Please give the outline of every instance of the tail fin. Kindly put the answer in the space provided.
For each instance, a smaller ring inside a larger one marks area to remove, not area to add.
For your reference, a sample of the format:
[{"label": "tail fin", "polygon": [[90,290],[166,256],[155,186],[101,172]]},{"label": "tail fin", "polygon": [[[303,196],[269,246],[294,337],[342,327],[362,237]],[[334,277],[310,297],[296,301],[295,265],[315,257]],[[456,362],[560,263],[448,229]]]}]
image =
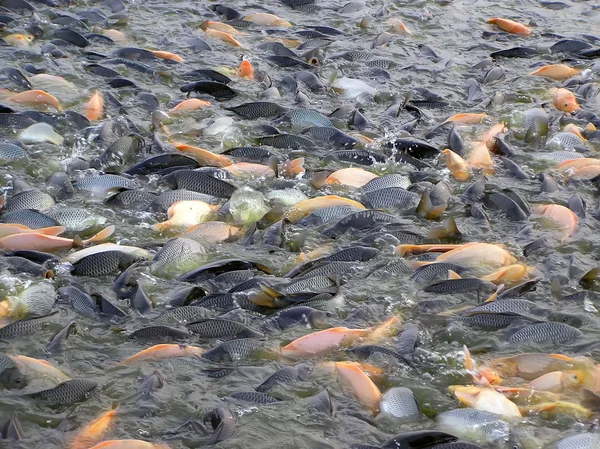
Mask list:
[{"label": "tail fin", "polygon": [[113,234],[115,230],[115,226],[111,225],[102,230],[90,238],[82,241],[83,244],[85,245],[93,243],[98,243],[102,242],[106,240]]},{"label": "tail fin", "polygon": [[56,236],[57,236],[64,232],[67,229],[63,226],[52,226],[54,227],[49,227],[37,229],[35,231],[36,233],[40,233],[45,235]]}]

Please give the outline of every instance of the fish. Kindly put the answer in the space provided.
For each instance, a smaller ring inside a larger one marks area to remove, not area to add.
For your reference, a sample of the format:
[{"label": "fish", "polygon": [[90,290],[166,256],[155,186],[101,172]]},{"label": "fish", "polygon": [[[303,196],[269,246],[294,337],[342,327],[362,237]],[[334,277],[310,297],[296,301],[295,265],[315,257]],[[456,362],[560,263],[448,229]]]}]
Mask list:
[{"label": "fish", "polygon": [[230,337],[235,339],[244,338],[259,338],[263,336],[261,333],[242,324],[235,321],[220,319],[206,319],[208,320],[196,321],[187,323],[186,326],[189,330],[203,338],[217,338]]},{"label": "fish", "polygon": [[474,386],[451,386],[450,390],[456,397],[461,402],[477,410],[493,413],[509,418],[512,417],[521,417],[522,415],[518,407],[503,395],[491,389]]},{"label": "fish", "polygon": [[79,449],[88,448],[96,442],[100,440],[109,429],[112,422],[116,414],[116,410],[111,410],[101,414],[99,417],[92,421],[81,429],[74,438],[69,447],[73,449]]},{"label": "fish", "polygon": [[256,350],[261,347],[261,343],[256,338],[240,338],[236,339],[230,340],[216,346],[202,354],[203,358],[216,362],[233,362],[250,356]]},{"label": "fish", "polygon": [[66,405],[81,401],[87,398],[90,393],[98,387],[98,383],[94,381],[86,379],[75,379],[71,380],[68,380],[51,389],[45,390],[30,394],[28,396],[33,399],[50,405]]},{"label": "fish", "polygon": [[266,393],[260,392],[238,392],[230,395],[231,398],[241,401],[245,402],[249,402],[263,405],[268,404],[274,404],[280,402],[280,399],[273,397]]},{"label": "fish", "polygon": [[150,443],[142,440],[132,439],[124,439],[120,440],[106,440],[97,444],[89,449],[169,449],[168,445],[156,443]]},{"label": "fish", "polygon": [[306,381],[308,378],[312,370],[312,366],[305,363],[301,363],[295,366],[287,366],[279,370],[270,376],[258,386],[254,389],[258,392],[264,393],[270,390],[280,384],[290,383],[296,381]]},{"label": "fish", "polygon": [[0,339],[5,340],[11,340],[22,336],[31,334],[43,328],[57,312],[52,312],[44,316],[33,316],[20,319],[0,328]]},{"label": "fish", "polygon": [[23,373],[19,365],[15,362],[13,358],[3,353],[0,353],[0,385],[6,389],[21,389],[27,386],[27,379]]},{"label": "fish", "polygon": [[361,403],[372,410],[377,411],[379,408],[379,403],[381,399],[381,393],[379,389],[367,375],[357,366],[353,364],[345,362],[335,362],[335,366],[337,374],[348,388],[352,390],[353,393]]},{"label": "fish", "polygon": [[532,30],[528,27],[522,24],[509,19],[501,18],[491,18],[486,22],[497,25],[500,29],[509,33],[520,35],[527,36],[532,34]]},{"label": "fish", "polygon": [[159,344],[141,351],[125,359],[120,363],[125,364],[137,363],[147,361],[168,359],[176,357],[201,356],[205,352],[204,349],[198,347],[192,346],[173,344]]},{"label": "fish", "polygon": [[396,418],[400,418],[404,420],[411,420],[418,419],[421,415],[419,405],[414,396],[412,391],[405,387],[394,387],[385,392],[381,398],[380,408],[381,412],[392,416]]}]

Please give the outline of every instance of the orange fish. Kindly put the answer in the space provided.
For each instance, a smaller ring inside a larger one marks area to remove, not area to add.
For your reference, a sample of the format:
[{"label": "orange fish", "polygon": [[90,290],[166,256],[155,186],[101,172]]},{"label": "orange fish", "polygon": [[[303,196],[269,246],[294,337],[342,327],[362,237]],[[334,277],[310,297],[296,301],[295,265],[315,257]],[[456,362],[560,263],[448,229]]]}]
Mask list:
[{"label": "orange fish", "polygon": [[124,33],[118,30],[114,29],[107,29],[102,31],[103,35],[107,36],[116,42],[124,44],[128,42],[128,40]]},{"label": "orange fish", "polygon": [[21,92],[10,97],[9,100],[16,103],[35,105],[41,104],[53,107],[58,110],[61,110],[61,106],[59,101],[57,98],[42,90],[30,90]]},{"label": "orange fish", "polygon": [[285,176],[291,178],[304,174],[306,170],[305,171],[304,164],[305,160],[303,157],[285,161],[282,165],[281,173]]},{"label": "orange fish", "polygon": [[208,28],[203,31],[209,36],[220,40],[227,43],[231,44],[236,47],[244,48],[244,46],[232,36],[226,32],[214,29]]},{"label": "orange fish", "polygon": [[211,243],[218,243],[223,242],[229,239],[239,232],[241,228],[233,226],[224,222],[216,221],[209,221],[189,227],[181,236]]},{"label": "orange fish", "polygon": [[6,223],[0,223],[0,238],[15,234],[36,233],[54,236],[60,235],[62,233],[67,229],[62,226],[57,226],[45,228],[33,229],[23,225],[18,224]]},{"label": "orange fish", "polygon": [[102,414],[96,419],[91,422],[78,432],[70,446],[71,449],[87,449],[100,440],[108,430],[108,429],[116,413],[115,409]]},{"label": "orange fish", "polygon": [[185,111],[189,111],[202,109],[211,106],[211,103],[208,101],[195,98],[191,98],[183,101],[178,104],[167,112],[173,113]]},{"label": "orange fish", "polygon": [[412,35],[412,34],[401,20],[396,18],[391,18],[387,20],[387,24],[391,25],[390,26],[390,30],[392,33],[399,34],[405,34]]},{"label": "orange fish", "polygon": [[451,172],[454,178],[459,181],[467,181],[471,176],[471,172],[469,167],[466,161],[459,155],[455,153],[449,149],[444,149],[442,152],[444,155],[445,162],[447,167]]},{"label": "orange fish", "polygon": [[243,33],[230,25],[221,22],[211,21],[211,20],[200,23],[200,28],[206,32],[209,30],[213,30],[229,34],[230,35],[238,35]]},{"label": "orange fish", "polygon": [[289,27],[293,25],[291,23],[272,14],[266,13],[254,13],[243,17],[243,20],[248,21],[254,23],[258,25],[267,26],[280,26]]},{"label": "orange fish", "polygon": [[532,32],[530,28],[520,23],[513,21],[509,19],[497,18],[492,18],[488,20],[488,23],[495,24],[501,29],[509,33],[521,35],[530,35]]},{"label": "orange fish", "polygon": [[533,380],[529,383],[529,387],[535,390],[557,392],[580,386],[584,379],[584,372],[577,370],[568,370],[564,371],[556,371],[545,374]]},{"label": "orange fish", "polygon": [[547,77],[555,80],[562,81],[568,79],[577,74],[581,72],[581,70],[575,69],[568,66],[564,64],[553,64],[543,66],[533,72],[530,73],[530,75]]},{"label": "orange fish", "polygon": [[237,72],[238,77],[253,80],[254,78],[254,69],[250,61],[248,60],[243,60],[240,64],[240,65]]},{"label": "orange fish", "polygon": [[565,206],[554,204],[537,204],[532,206],[532,212],[551,219],[560,225],[566,233],[567,237],[571,237],[578,227],[579,219],[577,215]]},{"label": "orange fish", "polygon": [[575,169],[575,170],[586,167],[596,165],[600,165],[600,159],[594,158],[580,158],[578,159],[572,159],[564,161],[557,166],[557,169],[564,170]]},{"label": "orange fish", "polygon": [[325,184],[337,184],[350,187],[359,188],[363,186],[379,176],[375,174],[358,167],[353,167],[351,168],[346,168],[338,170],[334,172],[325,179]]},{"label": "orange fish", "polygon": [[484,173],[489,175],[493,175],[495,171],[494,167],[493,160],[487,147],[487,144],[483,142],[479,142],[474,146],[466,160],[469,166],[474,170],[480,171]]},{"label": "orange fish", "polygon": [[101,242],[109,238],[115,230],[115,226],[109,226],[88,239],[84,240],[78,239],[71,239],[49,235],[38,233],[31,233],[15,234],[0,238],[0,248],[8,250],[32,250],[48,252],[70,249],[76,246],[87,245],[93,243]]},{"label": "orange fish", "polygon": [[336,362],[335,364],[336,370],[339,376],[352,391],[359,401],[374,411],[378,410],[381,397],[381,393],[379,389],[358,365],[351,362]]},{"label": "orange fish", "polygon": [[565,112],[574,112],[579,109],[579,105],[573,93],[568,90],[564,88],[559,88],[554,91],[552,103],[556,109]]},{"label": "orange fish", "polygon": [[274,170],[270,167],[265,165],[253,163],[241,162],[224,167],[225,170],[231,173],[236,176],[241,176],[248,175],[258,177],[275,177],[276,175]]},{"label": "orange fish", "polygon": [[354,343],[358,338],[365,337],[370,333],[370,329],[349,329],[345,327],[336,327],[312,333],[299,338],[281,348],[282,354],[297,357],[317,355],[327,353],[344,346],[348,346]]},{"label": "orange fish", "polygon": [[91,97],[89,101],[84,105],[84,114],[88,119],[93,121],[101,119],[103,114],[104,104],[102,97],[97,90]]},{"label": "orange fish", "polygon": [[28,47],[33,40],[34,36],[28,33],[15,33],[3,37],[3,39],[11,45],[17,47]]},{"label": "orange fish", "polygon": [[491,267],[500,267],[516,263],[516,258],[513,256],[500,245],[487,243],[472,242],[467,244],[457,245],[448,244],[414,245],[407,244],[396,246],[394,252],[403,257],[408,253],[439,252],[445,252],[434,261],[441,262],[454,263],[459,265],[463,264],[468,266],[479,265],[487,265]]},{"label": "orange fish", "polygon": [[481,277],[481,279],[490,281],[496,284],[500,284],[511,283],[520,280],[529,274],[531,268],[525,265],[521,264],[513,264],[508,266],[500,268],[492,273],[485,276]]},{"label": "orange fish", "polygon": [[353,200],[333,195],[327,195],[329,196],[318,197],[300,201],[289,210],[286,217],[291,221],[294,222],[316,210],[327,207],[345,205],[354,207],[358,209],[366,209],[363,205]]},{"label": "orange fish", "polygon": [[463,345],[463,349],[465,354],[465,369],[470,373],[473,378],[474,382],[480,385],[495,385],[501,382],[502,379],[500,377],[497,373],[490,369],[485,367],[479,368],[475,362],[472,358],[469,350],[466,345]]},{"label": "orange fish", "polygon": [[460,113],[452,116],[444,121],[442,124],[449,123],[449,122],[465,124],[477,124],[482,122],[488,115],[484,113]]},{"label": "orange fish", "polygon": [[169,60],[178,62],[182,63],[185,60],[180,56],[174,53],[166,51],[151,51],[155,56],[161,59]]},{"label": "orange fish", "polygon": [[569,176],[573,178],[585,179],[589,180],[596,177],[596,176],[600,175],[600,165],[591,165],[589,166],[583,167],[576,170]]},{"label": "orange fish", "polygon": [[486,142],[486,143],[491,139],[497,136],[497,135],[505,132],[506,128],[505,124],[503,122],[499,122],[501,123],[496,124],[491,127],[485,132],[480,136],[479,136],[477,140],[479,141]]},{"label": "orange fish", "polygon": [[204,349],[194,346],[171,344],[159,344],[143,350],[132,356],[125,359],[120,363],[127,364],[134,362],[168,359],[168,358],[192,356],[198,356],[204,353]]},{"label": "orange fish", "polygon": [[151,226],[158,231],[162,231],[174,228],[185,228],[206,221],[215,210],[219,209],[219,205],[212,205],[200,200],[186,200],[173,203],[169,208],[167,212],[168,220]]},{"label": "orange fish", "polygon": [[491,389],[475,386],[452,386],[448,388],[460,402],[468,406],[478,410],[485,411],[508,417],[521,417],[522,415],[518,407],[501,393]]},{"label": "orange fish", "polygon": [[129,439],[124,440],[107,440],[98,444],[88,449],[170,449],[169,445],[163,444],[157,444],[139,440]]},{"label": "orange fish", "polygon": [[504,357],[487,361],[486,364],[499,373],[502,377],[519,377],[526,380],[533,380],[549,372],[573,369],[574,366],[581,366],[583,370],[587,366],[593,368],[593,363],[590,359],[582,357],[578,358],[574,358],[558,354],[532,353],[526,353],[508,357]]},{"label": "orange fish", "polygon": [[214,153],[208,150],[177,142],[171,142],[175,147],[178,150],[182,152],[189,153],[201,164],[207,166],[212,166],[222,168],[233,164],[233,161],[226,156]]}]

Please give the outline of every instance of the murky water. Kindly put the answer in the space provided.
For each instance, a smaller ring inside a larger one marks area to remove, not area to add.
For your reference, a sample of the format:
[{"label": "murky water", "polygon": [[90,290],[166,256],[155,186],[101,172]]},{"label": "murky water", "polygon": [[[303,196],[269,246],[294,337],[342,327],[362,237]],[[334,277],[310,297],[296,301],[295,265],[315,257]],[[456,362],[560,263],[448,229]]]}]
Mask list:
[{"label": "murky water", "polygon": [[[353,103],[373,125],[361,133],[373,140],[364,148],[383,154],[385,143],[409,134],[401,126],[415,119],[415,110],[389,107],[402,103],[411,89],[426,88],[448,103],[442,107],[422,108],[413,134],[445,149],[449,127],[437,128],[447,117],[460,112],[485,112],[490,117],[482,124],[459,127],[462,138],[469,143],[493,124],[502,121],[509,126],[505,139],[514,153],[510,158],[528,173],[539,174],[556,165],[538,155],[545,151],[546,137],[523,141],[523,112],[544,104],[550,115],[550,137],[571,121],[583,127],[591,120],[562,114],[550,105],[558,81],[526,75],[542,65],[563,62],[580,69],[590,69],[596,61],[550,52],[548,48],[562,38],[578,39],[599,46],[600,10],[595,1],[421,1],[371,2],[351,8],[342,1],[317,1],[315,10],[294,9],[282,3],[230,1],[225,5],[243,14],[268,11],[292,23],[294,27],[253,26],[238,37],[245,47],[236,47],[205,35],[199,25],[206,20],[222,20],[209,9],[215,2],[125,1],[126,11],[113,13],[108,3],[81,2],[51,7],[35,2],[36,18],[44,34],[25,47],[1,46],[2,67],[19,67],[28,62],[68,82],[33,85],[59,98],[64,110],[80,111],[94,89],[104,93],[107,120],[127,116],[147,142],[136,162],[150,155],[153,132],[166,141],[168,137],[152,124],[152,111],[141,101],[140,92],[154,93],[163,112],[186,97],[179,90],[190,70],[212,68],[231,76],[236,98],[220,102],[204,95],[214,106],[193,113],[167,118],[163,122],[175,140],[218,152],[236,146],[253,145],[271,119],[245,120],[224,109],[253,101],[272,101],[290,109],[298,107],[295,94],[279,89],[277,98],[261,100],[261,92],[302,68],[282,68],[268,61],[259,44],[280,39],[309,40],[296,32],[316,25],[336,28],[344,34],[327,37],[312,71],[327,85],[344,77],[362,79],[377,91],[375,95],[348,99],[328,88],[317,92],[300,85],[311,107],[327,116],[342,104]],[[0,447],[67,448],[79,427],[115,406],[118,414],[104,439],[137,438],[176,447],[203,447],[211,431],[180,429],[183,424],[219,406],[231,411],[237,422],[235,433],[218,447],[344,448],[354,444],[378,445],[397,434],[412,430],[436,428],[435,415],[459,406],[446,387],[472,383],[464,367],[463,345],[476,349],[474,357],[481,361],[522,352],[541,352],[599,356],[590,344],[599,338],[600,319],[592,301],[563,301],[563,297],[583,289],[598,289],[594,282],[579,282],[584,274],[598,265],[598,187],[588,182],[568,183],[558,174],[559,191],[541,194],[538,178],[515,180],[495,155],[496,173],[487,177],[490,190],[511,189],[529,202],[566,204],[576,192],[588,206],[573,237],[565,238],[550,223],[537,220],[509,221],[501,211],[487,210],[490,222],[471,217],[462,192],[471,182],[455,182],[441,159],[422,171],[421,182],[449,179],[454,191],[442,219],[454,216],[462,237],[453,236],[444,243],[483,241],[502,244],[522,262],[535,270],[528,276],[539,280],[534,290],[523,294],[523,298],[557,311],[589,316],[599,324],[580,327],[584,335],[578,347],[561,344],[525,344],[517,347],[506,344],[505,329],[486,331],[437,315],[450,309],[473,307],[486,298],[471,292],[446,295],[425,292],[404,273],[369,278],[370,271],[398,258],[392,251],[398,240],[382,238],[375,243],[381,252],[369,262],[355,262],[359,272],[343,279],[329,324],[355,328],[373,326],[392,314],[419,328],[419,343],[414,355],[415,369],[387,364],[374,380],[382,393],[392,386],[410,387],[424,412],[422,418],[409,422],[371,413],[342,385],[332,369],[321,362],[352,359],[344,350],[310,359],[315,368],[308,380],[278,387],[269,393],[283,401],[269,405],[249,405],[227,397],[234,392],[250,391],[279,368],[298,361],[280,356],[278,348],[311,331],[301,327],[264,337],[260,352],[225,366],[237,368],[225,378],[211,378],[201,371],[218,365],[198,358],[186,364],[167,361],[128,366],[118,362],[156,343],[127,339],[130,332],[153,324],[153,320],[171,307],[166,300],[172,292],[189,284],[175,280],[185,269],[157,273],[141,267],[134,275],[156,307],[146,316],[130,309],[127,301],[115,299],[111,286],[115,275],[75,278],[83,289],[105,295],[129,313],[127,319],[114,320],[82,315],[60,301],[51,323],[34,334],[0,344],[2,353],[46,359],[74,378],[94,379],[100,386],[85,400],[69,406],[47,407],[24,395],[49,387],[44,381],[32,379],[25,389],[0,392],[0,416],[8,418],[17,412],[25,439],[21,442],[0,441]],[[49,175],[63,169],[60,162],[75,156],[90,160],[107,148],[96,141],[98,126],[77,128],[70,122],[57,122],[54,129],[66,139],[62,145],[31,144],[26,161],[6,162],[0,168],[0,182],[10,196],[14,178],[45,191]],[[241,241],[210,245],[196,265],[230,257],[264,264],[281,277],[296,264],[298,253],[329,245],[340,249],[364,237],[368,230],[355,230],[330,241],[316,229],[289,225],[282,248],[267,248],[259,241],[251,246]],[[88,237],[107,225],[116,225],[111,242],[157,250],[176,233],[158,234],[150,225],[166,219],[165,214],[110,206],[79,191],[59,204],[87,208],[97,224],[65,235]],[[127,42],[108,44],[94,40],[87,48],[63,47],[64,59],[41,54],[41,47],[50,40],[55,16],[96,8],[107,22],[95,25],[88,21],[84,34],[113,27],[123,33]],[[544,448],[570,431],[594,430],[598,416],[595,411],[588,418],[534,413],[509,422],[524,448]],[[166,50],[180,55],[186,62],[152,61],[150,74],[123,65],[111,66],[138,86],[115,89],[84,67],[104,55],[110,55],[121,46]],[[464,85],[469,77],[481,82],[490,67],[473,68],[492,52],[518,46],[534,47],[539,52],[530,58],[497,58],[493,64],[505,70],[502,80],[483,85],[480,99],[468,101]],[[320,142],[314,149],[269,149],[282,161],[303,155],[307,172],[342,169],[353,165],[330,157],[332,145]],[[39,279],[19,272],[0,277],[4,297],[13,298]],[[439,222],[419,215],[413,210],[392,212],[412,230],[426,236]],[[486,23],[490,17],[507,17],[532,26],[532,36],[514,36]],[[42,350],[51,337],[73,319],[78,331],[69,337],[63,350],[49,356]],[[579,101],[585,111],[600,114],[597,64],[585,73],[594,93]],[[164,376],[164,385],[143,402],[136,393],[140,381],[156,369]],[[372,48],[373,40],[389,28],[388,18],[400,18],[412,34],[394,34],[390,43]],[[390,68],[378,73],[363,60],[351,61],[334,56],[351,50],[368,52],[371,60],[388,60]],[[269,75],[263,83],[234,75],[242,57],[250,59],[255,69]],[[417,172],[411,165],[388,162],[363,168],[380,175]],[[4,36],[27,30],[32,11],[8,12],[14,20],[3,32]],[[331,395],[333,413],[307,406],[306,399],[325,389]],[[266,193],[285,184],[261,178],[235,181]],[[157,193],[168,189],[156,174],[139,178],[145,191]],[[327,186],[319,191],[362,201],[359,189]],[[319,194],[306,177],[286,181],[311,197]],[[211,118],[230,116],[235,122],[225,130],[207,131]],[[53,284],[57,289],[70,279],[67,264],[57,266]],[[523,256],[524,246],[545,234],[549,238],[540,248]],[[187,342],[208,350],[220,340],[190,337]],[[3,141],[17,139],[17,131],[5,126],[0,132]],[[252,328],[265,318],[248,313],[240,315]],[[598,137],[587,143],[588,157],[598,157]],[[274,211],[259,223],[259,233],[278,217]],[[195,37],[206,41],[213,50],[191,46]],[[90,175],[90,171],[71,171],[72,180]],[[337,127],[353,134],[342,119],[334,120]],[[2,100],[4,104],[21,111],[29,108]],[[16,91],[15,85],[3,79],[1,87]],[[578,403],[581,393],[578,389],[568,398]],[[382,345],[393,348],[397,340],[389,339]]]}]

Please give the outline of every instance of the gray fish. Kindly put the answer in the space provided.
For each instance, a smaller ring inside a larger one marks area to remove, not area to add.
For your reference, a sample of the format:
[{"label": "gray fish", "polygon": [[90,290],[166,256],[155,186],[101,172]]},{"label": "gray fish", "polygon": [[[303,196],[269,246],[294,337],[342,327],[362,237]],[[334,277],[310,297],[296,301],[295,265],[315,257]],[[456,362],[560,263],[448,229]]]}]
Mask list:
[{"label": "gray fish", "polygon": [[68,338],[71,334],[75,334],[77,329],[75,321],[71,321],[54,335],[50,338],[49,342],[44,346],[44,353],[49,354],[57,353],[63,350],[63,346]]},{"label": "gray fish", "polygon": [[315,143],[309,139],[298,135],[281,133],[283,134],[278,134],[260,137],[257,139],[258,145],[268,145],[277,148],[285,149],[290,148],[296,150],[303,148],[311,148],[315,147]]},{"label": "gray fish", "polygon": [[94,217],[87,209],[72,207],[66,207],[62,206],[62,207],[52,209],[47,212],[48,216],[59,223],[60,225],[65,226],[68,230],[81,231],[103,221],[103,220]]},{"label": "gray fish", "polygon": [[290,124],[294,128],[304,128],[313,126],[320,127],[334,127],[333,122],[325,116],[317,111],[310,109],[301,109],[294,109],[283,115],[279,121]]},{"label": "gray fish", "polygon": [[173,189],[180,189],[189,190],[219,198],[229,198],[236,190],[235,186],[221,179],[216,178],[202,171],[183,169],[185,170],[179,170],[168,175],[163,178]]},{"label": "gray fish", "polygon": [[0,269],[4,269],[12,273],[26,273],[48,279],[53,277],[54,275],[53,271],[42,265],[29,260],[23,257],[13,256],[0,258]]},{"label": "gray fish", "polygon": [[486,194],[484,198],[484,202],[488,207],[501,210],[510,220],[517,221],[523,221],[527,219],[527,214],[514,200],[503,194],[495,192],[490,194]]},{"label": "gray fish", "polygon": [[43,212],[51,208],[55,203],[54,199],[46,193],[36,190],[30,190],[18,193],[9,198],[6,202],[3,209],[4,213],[25,209],[31,209]]},{"label": "gray fish", "polygon": [[295,326],[301,326],[316,329],[321,329],[327,327],[327,318],[332,317],[331,313],[304,306],[296,306],[282,310],[265,320],[261,325],[261,329],[265,331],[282,331]]},{"label": "gray fish", "polygon": [[384,208],[388,209],[395,208],[411,208],[416,206],[420,199],[418,194],[408,191],[401,187],[388,187],[380,189],[373,190],[363,193],[363,197],[369,206],[375,208]]},{"label": "gray fish", "polygon": [[231,398],[246,402],[250,402],[263,405],[268,404],[273,404],[282,401],[267,394],[262,392],[255,392],[242,392],[234,393],[230,395]]},{"label": "gray fish", "polygon": [[323,230],[322,233],[327,236],[334,238],[353,229],[363,229],[383,224],[395,223],[399,220],[396,216],[382,212],[378,210],[371,210],[367,209],[354,212],[342,218],[335,224]]},{"label": "gray fish", "polygon": [[[400,449],[432,447],[448,449],[446,446],[458,439],[456,436],[443,432],[432,430],[420,430],[418,431],[406,432],[391,439],[385,442],[381,445],[381,449]],[[478,446],[467,444],[464,448],[456,447],[453,449],[474,449]]]},{"label": "gray fish", "polygon": [[301,220],[297,224],[300,226],[305,226],[318,225],[329,222],[336,219],[341,218],[359,210],[351,206],[347,206],[331,206],[316,210]]},{"label": "gray fish", "polygon": [[102,276],[126,269],[138,259],[135,255],[116,250],[111,250],[97,253],[86,256],[74,263],[72,273],[77,276]]},{"label": "gray fish", "polygon": [[203,307],[191,306],[181,306],[168,310],[153,321],[157,324],[174,324],[192,322],[209,317],[211,314],[209,310]]},{"label": "gray fish", "polygon": [[289,295],[291,294],[304,293],[314,293],[316,294],[326,292],[336,292],[338,287],[337,283],[328,276],[312,276],[312,277],[295,280],[284,287],[284,292]]},{"label": "gray fish", "polygon": [[268,159],[273,156],[273,153],[261,147],[235,147],[227,150],[222,153],[223,154],[230,155],[234,157],[243,158],[250,160],[256,161],[260,161]]},{"label": "gray fish", "polygon": [[435,418],[440,430],[452,432],[454,434],[465,439],[484,440],[489,444],[502,443],[509,438],[510,431],[510,427],[508,423],[502,419],[500,415],[470,408],[460,408],[439,413]]},{"label": "gray fish", "polygon": [[291,383],[297,381],[306,381],[311,373],[312,369],[310,365],[303,363],[293,366],[288,366],[279,370],[270,376],[261,384],[254,389],[258,392],[264,393],[268,391],[278,384]]},{"label": "gray fish", "polygon": [[182,154],[172,153],[168,153],[164,154],[161,154],[147,158],[140,162],[129,167],[124,173],[132,175],[146,175],[159,172],[166,169],[170,169],[175,167],[188,168],[199,168],[199,163],[195,160]]},{"label": "gray fish", "polygon": [[439,262],[437,263],[428,264],[418,268],[410,277],[416,282],[420,284],[427,285],[435,281],[444,280],[448,279],[448,271],[451,270],[459,274],[463,273],[468,269],[465,267],[450,263]]},{"label": "gray fish", "polygon": [[8,440],[23,440],[25,439],[20,423],[18,419],[18,414],[14,413],[4,427],[2,431],[2,438]]},{"label": "gray fish", "polygon": [[412,273],[414,268],[408,265],[404,262],[406,261],[400,260],[391,262],[373,271],[370,275],[370,277],[381,278],[386,278],[390,276],[397,275]]},{"label": "gray fish", "polygon": [[27,335],[32,334],[41,329],[49,322],[50,322],[52,317],[59,312],[53,312],[44,316],[24,318],[9,324],[0,329],[0,340],[10,340]]},{"label": "gray fish", "polygon": [[496,285],[489,281],[482,280],[478,278],[470,278],[453,279],[448,279],[434,282],[423,289],[424,291],[429,292],[447,294],[461,293],[476,292],[479,296],[479,293],[490,293],[496,290]]},{"label": "gray fish", "polygon": [[16,161],[22,159],[26,159],[28,156],[24,149],[19,146],[6,142],[2,142],[4,143],[0,143],[0,160],[8,162]]},{"label": "gray fish", "polygon": [[226,341],[202,354],[201,357],[215,362],[232,362],[249,357],[254,351],[262,346],[262,343],[258,340],[251,338],[243,338],[241,339],[237,339]]},{"label": "gray fish", "polygon": [[545,309],[534,302],[518,298],[508,298],[506,299],[493,301],[482,304],[468,310],[466,313],[473,312],[480,312],[509,313],[526,314],[539,312],[543,312]]},{"label": "gray fish", "polygon": [[111,315],[119,317],[124,317],[128,315],[119,307],[102,295],[98,293],[92,293],[91,295],[96,302],[101,313],[108,315]]},{"label": "gray fish", "polygon": [[140,284],[138,284],[136,292],[133,298],[131,298],[130,305],[133,309],[137,310],[143,314],[150,312],[153,308],[153,303],[145,292]]},{"label": "gray fish", "polygon": [[251,102],[232,107],[226,109],[233,112],[241,117],[245,119],[251,120],[263,117],[274,117],[279,116],[287,112],[289,109],[272,102]]},{"label": "gray fish", "polygon": [[228,337],[236,339],[245,338],[259,338],[263,336],[260,332],[254,330],[238,322],[229,320],[219,319],[205,319],[203,320],[187,323],[186,326],[189,330],[195,334],[197,334],[202,338],[219,338]]},{"label": "gray fish", "polygon": [[2,112],[0,115],[0,125],[4,126],[8,128],[21,129],[27,128],[35,124],[37,122],[24,114],[14,113],[10,113]]},{"label": "gray fish", "polygon": [[[352,148],[359,144],[358,139],[337,129],[338,128],[323,126],[313,126],[303,131],[303,134],[309,135],[314,141],[328,142],[333,144],[338,147],[347,148]],[[339,152],[335,154],[338,159],[342,156],[348,156],[348,152],[341,154]],[[372,153],[377,157],[377,153]]]},{"label": "gray fish", "polygon": [[235,97],[237,94],[233,89],[226,84],[214,81],[196,81],[183,85],[180,89],[181,92],[188,93],[195,92],[207,94],[212,96],[219,101],[229,100]]},{"label": "gray fish", "polygon": [[86,292],[76,286],[70,285],[72,286],[63,287],[58,290],[59,298],[70,302],[72,307],[77,311],[85,315],[92,316],[96,315],[99,310],[95,300]]},{"label": "gray fish", "polygon": [[145,400],[149,400],[154,390],[163,388],[164,384],[164,378],[160,372],[155,371],[143,379],[139,386],[137,391],[141,399]]},{"label": "gray fish", "polygon": [[167,339],[177,340],[189,338],[190,334],[187,331],[167,326],[159,325],[152,326],[146,327],[137,330],[129,334],[128,338],[149,340],[156,339],[162,339],[169,338]]},{"label": "gray fish", "polygon": [[[366,150],[354,150],[346,149],[344,150],[337,150],[332,152],[331,156],[341,161],[353,163],[366,166],[371,166],[377,163],[385,163],[388,158],[384,155],[372,151]],[[341,142],[348,148],[352,147],[358,144],[358,140],[351,136],[347,136],[353,140],[348,139],[345,134]],[[332,136],[335,138],[339,137],[339,133]],[[376,178],[368,183],[381,178]],[[327,127],[322,129],[328,129]]]},{"label": "gray fish", "polygon": [[215,277],[220,274],[231,271],[238,270],[258,268],[260,269],[262,266],[253,262],[239,259],[222,259],[209,263],[182,275],[177,279],[186,282],[194,282],[198,283]]},{"label": "gray fish", "polygon": [[166,212],[172,204],[178,201],[198,200],[206,202],[210,204],[214,204],[218,202],[218,199],[214,196],[190,190],[182,189],[178,189],[165,192],[153,198],[152,202],[149,204],[148,208],[150,211],[161,212]]},{"label": "gray fish", "polygon": [[413,367],[412,363],[407,358],[393,350],[382,346],[372,345],[363,345],[359,346],[355,346],[347,351],[356,356],[361,360],[371,360],[385,363],[389,363],[392,361],[402,364],[404,366]]},{"label": "gray fish", "polygon": [[206,248],[200,243],[187,237],[180,237],[167,241],[155,255],[152,262],[152,270],[173,269],[179,269],[184,270],[198,265],[202,255],[206,253]]},{"label": "gray fish", "polygon": [[7,389],[19,389],[24,388],[27,384],[27,380],[19,368],[15,363],[12,358],[0,352],[0,386]]},{"label": "gray fish", "polygon": [[33,209],[21,209],[19,210],[15,210],[11,212],[7,212],[0,215],[0,222],[20,224],[35,229],[51,227],[61,225],[58,221],[48,215]]},{"label": "gray fish", "polygon": [[564,438],[560,440],[555,443],[555,449],[592,449],[597,448],[600,444],[600,434],[590,433],[581,433]]},{"label": "gray fish", "polygon": [[382,189],[395,187],[405,189],[409,187],[411,183],[410,179],[406,176],[398,174],[391,174],[375,178],[360,188],[363,193],[371,192]]},{"label": "gray fish", "polygon": [[76,379],[66,381],[51,389],[38,392],[29,395],[32,399],[44,401],[47,405],[67,405],[84,400],[90,392],[97,388],[98,383],[94,381],[85,379]]},{"label": "gray fish", "polygon": [[75,180],[73,183],[73,187],[77,190],[88,192],[91,195],[104,197],[110,194],[116,193],[122,190],[131,189],[137,189],[140,187],[138,182],[136,180],[127,178],[119,175],[109,174],[105,174],[103,175],[91,176]]},{"label": "gray fish", "polygon": [[110,171],[120,170],[125,166],[133,163],[138,155],[144,147],[144,139],[138,135],[133,134],[119,138],[114,142],[97,158],[91,161],[90,166],[99,170]]},{"label": "gray fish", "polygon": [[421,415],[420,407],[412,391],[405,387],[395,387],[388,390],[382,397],[380,403],[380,408],[381,412],[391,415],[397,418],[401,418],[407,420],[417,420]]},{"label": "gray fish", "polygon": [[217,408],[205,414],[204,419],[205,422],[210,421],[214,431],[210,437],[204,444],[215,444],[230,438],[235,432],[236,424],[235,419],[230,412],[222,408]]},{"label": "gray fish", "polygon": [[540,323],[527,326],[509,336],[508,342],[512,344],[517,343],[531,342],[538,343],[554,343],[552,344],[569,343],[582,337],[583,333],[577,329],[564,323],[550,322]]}]

